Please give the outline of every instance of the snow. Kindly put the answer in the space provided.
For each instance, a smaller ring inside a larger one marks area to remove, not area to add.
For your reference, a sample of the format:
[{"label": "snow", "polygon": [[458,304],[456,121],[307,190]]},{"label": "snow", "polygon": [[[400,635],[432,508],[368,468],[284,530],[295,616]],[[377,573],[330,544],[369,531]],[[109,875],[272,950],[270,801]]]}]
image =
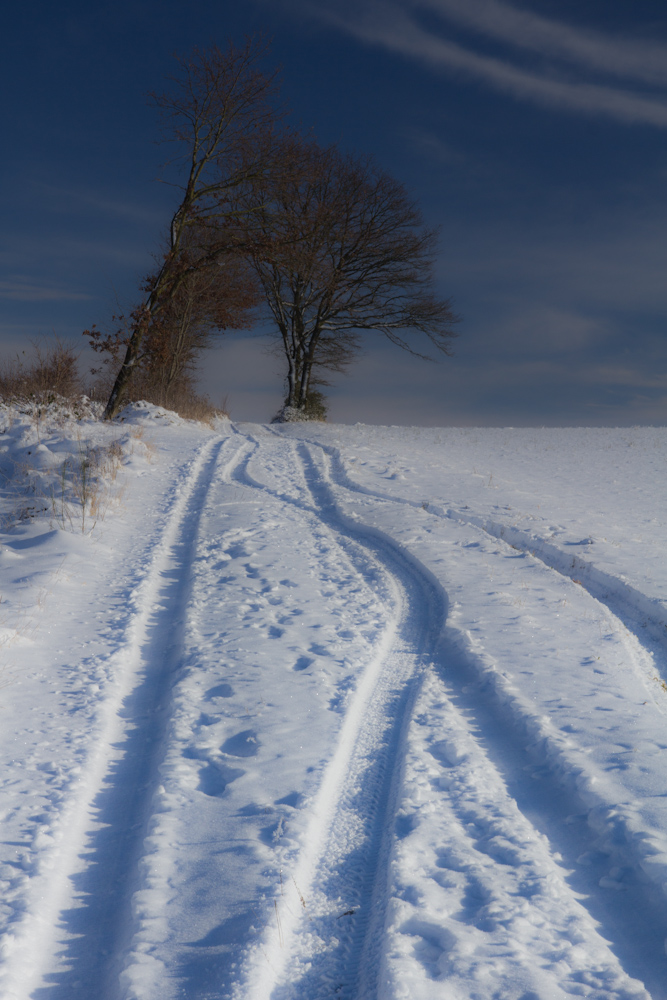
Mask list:
[{"label": "snow", "polygon": [[235,1000],[432,1000],[514,1000],[667,998],[667,573],[664,507],[667,431],[659,428],[546,430],[381,428],[368,426],[195,424],[148,405],[130,407],[114,424],[99,423],[93,405],[78,413],[2,410],[0,580],[0,818],[0,995],[8,1000],[170,1000],[177,997]]}]

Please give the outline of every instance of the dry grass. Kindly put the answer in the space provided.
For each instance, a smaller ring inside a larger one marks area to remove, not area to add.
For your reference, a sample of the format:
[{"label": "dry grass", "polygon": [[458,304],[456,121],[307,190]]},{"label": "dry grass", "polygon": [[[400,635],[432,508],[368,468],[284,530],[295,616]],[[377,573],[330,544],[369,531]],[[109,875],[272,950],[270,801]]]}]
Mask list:
[{"label": "dry grass", "polygon": [[6,403],[34,403],[46,405],[55,401],[59,398],[72,399],[83,395],[83,385],[78,366],[78,355],[73,347],[57,339],[51,344],[31,342],[32,351],[30,355],[23,351],[14,358],[0,363],[0,395]]},{"label": "dry grass", "polygon": [[208,397],[189,390],[176,393],[172,393],[172,400],[162,405],[169,409],[175,411],[181,418],[197,421],[211,426],[216,418],[228,416],[227,410],[213,405]]},{"label": "dry grass", "polygon": [[[19,353],[13,358],[0,361],[0,399],[6,403],[19,405],[23,412],[27,412],[38,427],[50,408],[56,404],[66,418],[80,419],[95,416],[108,398],[113,382],[110,373],[105,372],[87,392],[78,365],[78,354],[75,347],[56,339],[52,342],[31,342],[30,349]],[[218,416],[229,416],[224,407],[216,407],[206,395],[196,392],[195,382],[191,378],[166,389],[157,384],[144,373],[138,372],[128,391],[127,402],[146,401],[173,411],[183,418],[211,425]]]},{"label": "dry grass", "polygon": [[[0,468],[3,512],[0,519],[7,526],[16,522],[44,518],[63,529],[89,532],[105,515],[110,505],[120,499],[120,491],[114,485],[124,454],[138,450],[150,461],[155,451],[154,447],[144,440],[142,428],[128,428],[129,434],[104,446],[95,446],[81,437],[86,433],[80,421],[100,419],[105,387],[97,385],[98,402],[84,394],[76,349],[57,340],[36,342],[12,359],[0,361],[0,434],[9,432],[14,424],[23,426],[29,442],[37,440],[39,447],[55,433],[69,443],[64,461],[46,467],[35,460],[35,448],[19,448],[15,459],[5,455]],[[211,424],[226,411],[214,406],[207,397],[197,394],[190,382],[175,388],[166,396],[146,394],[140,378],[131,396],[171,409],[184,418]]]},{"label": "dry grass", "polygon": [[31,342],[31,350],[21,352],[13,358],[0,360],[0,398],[6,430],[10,428],[13,416],[18,413],[29,418],[33,425],[40,441],[44,424],[64,426],[67,422],[98,418],[100,409],[84,392],[83,382],[78,367],[78,354],[73,346],[65,344],[56,338],[54,342]]},{"label": "dry grass", "polygon": [[82,533],[92,530],[97,522],[103,519],[111,503],[120,499],[119,490],[114,491],[111,486],[115,481],[122,462],[123,451],[121,442],[117,440],[104,447],[93,447],[80,441],[78,455],[62,463],[57,485],[51,484],[49,488],[50,515],[53,522],[63,529],[71,529],[80,524]]},{"label": "dry grass", "polygon": [[[148,373],[138,370],[129,384],[124,399],[125,403],[147,402],[174,412],[185,419],[197,421],[211,426],[216,418],[229,416],[224,404],[220,407],[215,406],[206,395],[198,392],[193,379],[184,380],[166,388],[154,381]],[[103,371],[91,391],[91,398],[105,404],[112,389],[114,380],[110,371]]]},{"label": "dry grass", "polygon": [[145,438],[145,432],[143,427],[139,426],[133,426],[129,433],[130,437],[130,454],[138,453],[143,455],[148,461],[152,462],[155,458],[157,451],[155,444]]},{"label": "dry grass", "polygon": [[27,462],[15,463],[2,473],[4,497],[6,504],[0,523],[5,530],[15,523],[48,518],[52,525],[68,530],[92,531],[96,523],[103,519],[110,506],[121,499],[122,490],[113,487],[124,455],[121,440],[115,440],[106,446],[94,446],[79,439],[77,450],[58,465],[45,469],[37,469]]}]

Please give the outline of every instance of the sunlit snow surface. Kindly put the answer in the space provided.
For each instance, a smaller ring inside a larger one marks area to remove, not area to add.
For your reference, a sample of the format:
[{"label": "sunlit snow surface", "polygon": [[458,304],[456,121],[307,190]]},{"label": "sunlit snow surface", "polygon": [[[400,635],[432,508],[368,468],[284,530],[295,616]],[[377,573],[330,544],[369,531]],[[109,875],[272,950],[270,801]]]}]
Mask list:
[{"label": "sunlit snow surface", "polygon": [[[134,407],[112,426],[84,420],[55,423],[8,413],[0,446],[4,520],[0,554],[0,818],[0,944],[3,1000],[218,1000],[515,1000],[667,998],[667,619],[667,429],[533,430],[220,425],[211,430],[150,407]],[[92,446],[113,451],[120,465],[100,488],[104,494],[84,524],[74,498],[63,498],[60,468]]]}]

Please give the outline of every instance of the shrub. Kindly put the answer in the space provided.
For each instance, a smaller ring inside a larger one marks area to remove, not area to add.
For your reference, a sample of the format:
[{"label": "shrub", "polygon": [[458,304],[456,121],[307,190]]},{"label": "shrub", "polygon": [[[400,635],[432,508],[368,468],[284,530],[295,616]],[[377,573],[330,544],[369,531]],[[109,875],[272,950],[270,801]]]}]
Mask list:
[{"label": "shrub", "polygon": [[0,362],[0,396],[6,403],[34,403],[47,405],[59,398],[69,400],[83,396],[83,385],[78,366],[78,355],[73,347],[57,339],[52,344],[31,342],[32,356],[23,351],[14,358],[8,361]]},{"label": "shrub", "polygon": [[290,406],[287,401],[273,419],[271,423],[280,423],[314,421],[325,422],[327,415],[327,408],[324,394],[317,390],[311,389],[307,395],[305,405],[301,407]]},{"label": "shrub", "polygon": [[[206,395],[197,391],[194,377],[182,378],[167,388],[151,378],[150,374],[139,369],[125,389],[124,404],[134,403],[143,401],[175,412],[184,419],[194,420],[209,424],[217,417],[229,415],[224,406],[216,407]],[[113,381],[113,370],[109,367],[98,371],[98,378],[91,391],[92,398],[102,401],[108,399]]]}]

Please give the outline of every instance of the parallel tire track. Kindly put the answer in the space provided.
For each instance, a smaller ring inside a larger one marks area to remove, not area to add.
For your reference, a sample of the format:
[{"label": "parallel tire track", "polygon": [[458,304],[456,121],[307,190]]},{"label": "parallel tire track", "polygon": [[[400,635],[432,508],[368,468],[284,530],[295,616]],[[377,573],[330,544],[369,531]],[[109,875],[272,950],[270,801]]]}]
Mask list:
[{"label": "parallel tire track", "polygon": [[[397,811],[409,728],[425,675],[433,685],[442,668],[443,647],[438,645],[446,615],[446,599],[434,576],[388,535],[345,514],[336,500],[336,488],[355,489],[332,474],[325,447],[292,443],[277,435],[290,450],[302,488],[295,493],[266,486],[248,468],[264,452],[262,441],[241,435],[231,441],[226,460],[222,438],[209,442],[200,452],[175,502],[144,581],[134,594],[135,607],[122,647],[113,657],[119,684],[106,700],[98,728],[97,743],[81,780],[79,796],[67,806],[68,840],[53,857],[57,878],[43,881],[41,911],[28,914],[17,969],[26,967],[25,949],[45,955],[29,982],[16,979],[11,1000],[70,1000],[71,995],[122,1000],[122,964],[141,935],[141,918],[132,916],[132,895],[141,888],[141,858],[171,710],[171,682],[181,659],[183,619],[190,595],[190,573],[204,501],[215,474],[301,510],[306,518],[315,518],[360,574],[370,585],[381,574],[391,595],[394,615],[347,708],[336,745],[311,808],[310,826],[290,872],[298,895],[276,901],[276,921],[246,956],[244,971],[233,1000],[321,1000],[372,1000],[383,992],[379,981]],[[55,956],[59,937],[67,943],[69,972]],[[80,905],[68,912],[64,908],[74,897],[69,882],[75,883]],[[569,906],[570,891],[563,885],[564,900]],[[511,798],[499,773],[501,792]],[[57,934],[58,916],[66,932]],[[34,990],[39,980],[52,985]]]},{"label": "parallel tire track", "polygon": [[[589,823],[588,845],[573,854],[573,858],[594,844],[607,846],[616,864],[633,870],[638,883],[646,886],[644,894],[644,913],[633,917],[629,927],[622,907],[611,906],[616,914],[617,932],[633,942],[637,952],[641,953],[642,939],[660,949],[660,928],[665,926],[667,889],[662,830],[656,829],[653,837],[647,828],[635,826],[631,807],[626,813],[597,794],[595,771],[587,778],[580,759],[569,757],[568,741],[510,684],[495,670],[489,671],[485,663],[453,629],[444,652],[449,661],[448,675],[452,680],[458,673],[462,704],[473,717],[479,717],[481,730],[492,735],[491,743],[500,738],[510,756],[525,752],[526,736],[531,744],[531,756],[540,763],[545,776],[550,775],[553,804],[559,802],[564,811],[561,818],[545,795],[546,813],[551,830],[558,833],[557,842],[562,849],[564,842],[558,827],[567,813],[583,812]],[[625,630],[631,633],[622,639],[630,658],[647,679],[651,680],[651,645],[641,633],[636,618],[631,616],[639,604],[623,604],[623,619],[614,612],[618,609],[605,592],[603,601],[590,588],[588,596],[601,604],[613,630],[623,636]],[[371,490],[351,485],[340,461],[334,464],[334,484],[343,491],[383,501],[397,502],[394,498],[374,495]],[[526,545],[524,550],[549,570],[554,570],[562,576],[571,575],[559,569],[557,557],[566,558],[553,546],[553,566]],[[465,522],[508,545],[514,545],[510,539],[471,519]],[[476,678],[484,684],[482,699],[465,695],[467,685]],[[658,616],[652,623],[657,627],[653,634],[660,638],[660,620]],[[449,513],[439,513],[431,509],[428,513],[454,520]],[[620,950],[626,952],[626,941],[619,938]],[[577,593],[589,588],[574,586]],[[318,445],[326,455],[330,450]]]},{"label": "parallel tire track", "polygon": [[568,555],[562,549],[548,541],[514,526],[506,525],[489,518],[476,516],[461,509],[447,508],[434,503],[426,505],[419,501],[398,497],[368,488],[356,482],[349,474],[338,449],[320,442],[310,442],[330,456],[333,475],[337,486],[377,500],[423,510],[430,516],[447,519],[472,526],[510,546],[535,558],[549,568],[583,588],[621,623],[654,658],[663,680],[667,681],[667,608],[664,602],[647,596],[622,579],[602,570],[589,560],[577,554]]},{"label": "parallel tire track", "polygon": [[[429,678],[429,697],[449,705],[449,725],[442,734],[459,731],[468,748],[457,771],[463,792],[460,802],[449,796],[430,814],[443,816],[442,839],[457,827],[460,844],[466,840],[470,823],[470,789],[484,772],[487,776],[478,808],[490,818],[480,821],[480,842],[504,840],[516,842],[517,853],[529,852],[515,872],[500,858],[500,872],[492,875],[487,892],[506,877],[506,897],[498,900],[510,927],[511,913],[517,911],[517,928],[525,925],[520,895],[513,884],[532,880],[533,905],[544,927],[535,940],[535,969],[529,962],[519,975],[546,996],[556,987],[553,978],[538,971],[576,926],[589,942],[589,956],[574,960],[573,976],[589,976],[588,960],[619,986],[625,996],[645,995],[637,983],[624,993],[622,983],[630,982],[595,930],[594,923],[568,887],[546,841],[519,810],[501,775],[464,720],[477,706],[452,699],[442,673],[442,657],[456,652],[438,644],[446,606],[442,591],[426,569],[383,532],[341,513],[330,479],[330,466],[322,450],[299,445],[306,499],[295,499],[274,489],[268,491],[317,515],[349,553],[352,540],[379,561],[402,594],[399,620],[391,650],[384,648],[361,680],[312,810],[311,828],[293,870],[299,897],[309,899],[306,913],[295,904],[277,920],[248,958],[245,975],[234,994],[235,1000],[320,1000],[333,996],[353,1000],[370,1000],[384,994],[386,936],[395,844],[395,827],[399,795],[406,796],[403,773],[408,734],[417,699],[421,711],[430,703],[421,696],[423,677]],[[251,455],[235,478],[262,490],[262,484],[248,470]],[[472,842],[466,848],[477,871],[484,856]],[[401,696],[388,697],[387,685],[402,686]],[[326,946],[334,933],[340,939],[336,947]],[[362,827],[363,844],[353,835]],[[257,459],[261,456],[261,442],[255,442]],[[511,936],[496,943],[507,948]],[[387,720],[389,711],[397,717],[392,725]],[[363,772],[374,751],[373,765]],[[559,916],[550,913],[555,901]],[[419,937],[420,925],[410,932]]]},{"label": "parallel tire track", "polygon": [[[441,631],[446,611],[438,587],[415,569],[385,535],[355,524],[338,511],[326,480],[307,449],[302,446],[299,456],[308,499],[302,500],[268,491],[318,517],[363,577],[370,561],[383,571],[395,595],[396,620],[361,677],[348,709],[335,748],[312,806],[311,824],[292,874],[300,896],[309,900],[307,915],[298,904],[284,911],[280,924],[270,927],[261,943],[246,956],[246,974],[233,995],[240,1000],[299,997],[315,1000],[333,995],[345,1000],[377,995],[378,950],[385,918],[386,893],[397,789],[400,781],[402,749],[423,670]],[[246,462],[233,477],[256,489],[265,488],[248,473]],[[301,945],[298,935],[319,942],[321,946]],[[325,948],[335,930],[336,944]]]},{"label": "parallel tire track", "polygon": [[[114,682],[101,706],[91,744],[90,756],[80,778],[77,795],[68,802],[62,814],[61,837],[48,866],[54,872],[43,877],[33,891],[38,904],[27,911],[17,948],[8,964],[5,995],[15,1000],[48,996],[49,1000],[70,1000],[73,988],[81,996],[112,1000],[120,996],[119,975],[132,930],[131,897],[137,883],[139,859],[150,810],[154,780],[161,753],[161,739],[169,709],[169,682],[178,659],[180,626],[189,590],[189,569],[196,540],[199,514],[225,440],[219,437],[208,442],[200,450],[180,487],[144,579],[130,594],[135,606],[119,649],[112,654],[110,665]],[[118,816],[125,818],[121,829],[118,825]],[[37,990],[39,982],[52,984]]]}]

